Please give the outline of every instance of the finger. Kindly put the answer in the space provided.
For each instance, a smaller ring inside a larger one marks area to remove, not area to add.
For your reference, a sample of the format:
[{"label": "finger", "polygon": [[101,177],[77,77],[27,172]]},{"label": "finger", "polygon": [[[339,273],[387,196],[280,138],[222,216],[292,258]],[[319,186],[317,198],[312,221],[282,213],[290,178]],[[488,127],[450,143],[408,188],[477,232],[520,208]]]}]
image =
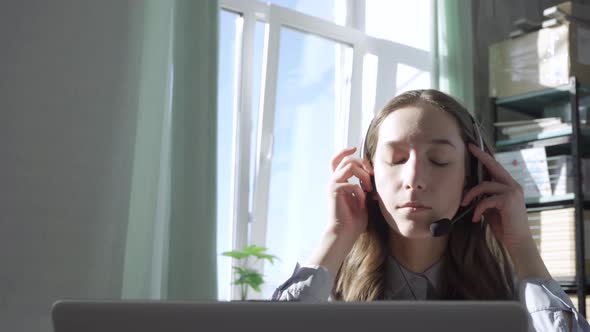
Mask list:
[{"label": "finger", "polygon": [[369,191],[369,192],[373,190],[371,183],[370,174],[365,170],[361,166],[359,162],[350,162],[343,167],[335,171],[332,176],[332,181],[338,183],[347,183],[349,179],[353,176],[357,177],[360,181],[364,190]]},{"label": "finger", "polygon": [[374,175],[374,172],[371,161],[366,159],[362,159],[361,161],[363,164],[365,169],[369,174]]},{"label": "finger", "polygon": [[503,203],[504,196],[500,195],[496,195],[487,197],[478,203],[474,211],[472,221],[475,222],[479,222],[484,212],[489,209],[494,209],[501,210]]},{"label": "finger", "polygon": [[333,186],[333,190],[336,196],[344,196],[347,198],[353,198],[355,201],[355,207],[362,210],[366,208],[365,201],[366,197],[365,193],[359,185],[347,183],[345,184],[336,184]]},{"label": "finger", "polygon": [[461,203],[461,206],[465,206],[469,204],[473,199],[483,194],[497,194],[505,192],[510,188],[506,185],[498,182],[486,181],[477,185],[468,191],[465,195]]},{"label": "finger", "polygon": [[518,183],[516,182],[505,168],[488,153],[484,152],[480,148],[476,146],[469,142],[468,147],[471,152],[486,168],[489,172],[492,177],[496,179],[500,182],[509,185],[514,185]]},{"label": "finger", "polygon": [[351,162],[347,164],[343,167],[334,172],[332,177],[332,181],[338,183],[346,183],[350,177],[355,176],[362,182],[363,188],[367,191],[372,191],[372,187],[369,173],[363,168],[359,165],[360,163]]},{"label": "finger", "polygon": [[364,159],[360,159],[355,157],[347,156],[345,156],[341,161],[339,165],[336,168],[335,172],[344,167],[348,164],[350,163],[354,163],[355,164],[361,168],[366,169],[364,170],[368,172],[366,173],[372,174],[372,168],[369,161],[368,164]]},{"label": "finger", "polygon": [[345,149],[342,150],[332,159],[331,164],[332,172],[334,172],[344,157],[348,156],[352,154],[356,151],[357,147],[353,147]]},{"label": "finger", "polygon": [[354,192],[355,193],[353,193],[356,199],[357,203],[357,207],[359,210],[363,210],[366,208],[366,204],[365,199],[366,201],[366,195],[362,188],[359,186],[354,186],[353,188]]}]

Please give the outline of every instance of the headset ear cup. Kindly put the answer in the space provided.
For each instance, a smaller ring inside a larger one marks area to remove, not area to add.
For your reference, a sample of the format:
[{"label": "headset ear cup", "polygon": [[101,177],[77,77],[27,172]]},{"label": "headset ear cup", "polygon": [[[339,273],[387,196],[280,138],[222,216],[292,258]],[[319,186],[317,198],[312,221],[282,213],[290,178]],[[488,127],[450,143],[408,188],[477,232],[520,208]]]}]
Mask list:
[{"label": "headset ear cup", "polygon": [[[480,127],[477,123],[474,118],[472,118],[475,131],[477,137],[476,139],[479,147],[481,151],[485,152],[485,145],[483,140],[482,131],[481,132]],[[475,157],[476,161],[477,168],[476,181],[476,185],[482,182],[483,180],[483,172],[484,174],[483,166],[480,160],[476,158]]]}]

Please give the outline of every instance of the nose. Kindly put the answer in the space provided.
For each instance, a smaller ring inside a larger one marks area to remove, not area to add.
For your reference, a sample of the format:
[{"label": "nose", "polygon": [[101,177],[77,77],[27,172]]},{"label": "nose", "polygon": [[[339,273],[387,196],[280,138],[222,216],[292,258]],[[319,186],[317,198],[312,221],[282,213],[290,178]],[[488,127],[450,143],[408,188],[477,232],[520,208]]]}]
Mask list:
[{"label": "nose", "polygon": [[404,189],[408,190],[412,189],[417,190],[425,190],[426,188],[424,177],[422,163],[415,153],[411,153],[408,160],[403,165],[402,178]]}]

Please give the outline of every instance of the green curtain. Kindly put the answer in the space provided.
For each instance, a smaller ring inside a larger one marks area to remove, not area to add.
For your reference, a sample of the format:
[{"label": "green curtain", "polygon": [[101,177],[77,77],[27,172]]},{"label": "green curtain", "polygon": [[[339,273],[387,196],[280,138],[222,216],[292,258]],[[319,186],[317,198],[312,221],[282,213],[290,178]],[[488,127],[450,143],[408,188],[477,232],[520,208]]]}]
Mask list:
[{"label": "green curtain", "polygon": [[475,109],[473,61],[473,41],[472,6],[471,1],[457,0],[436,0],[435,5],[436,49],[435,49],[437,88],[453,96],[459,100],[471,111]]},{"label": "green curtain", "polygon": [[217,1],[168,0],[145,0],[143,9],[135,20],[136,34],[141,40],[138,52],[140,67],[138,76],[139,92],[136,138],[122,289],[122,297],[129,299],[215,300],[217,296],[216,273],[216,139],[218,24],[219,11]]}]

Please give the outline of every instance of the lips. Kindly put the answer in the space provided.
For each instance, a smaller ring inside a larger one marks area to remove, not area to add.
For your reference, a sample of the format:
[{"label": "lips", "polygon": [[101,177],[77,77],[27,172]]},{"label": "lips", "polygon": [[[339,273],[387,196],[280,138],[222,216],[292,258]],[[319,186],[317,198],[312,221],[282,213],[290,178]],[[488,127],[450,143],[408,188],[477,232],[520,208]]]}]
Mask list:
[{"label": "lips", "polygon": [[407,208],[424,209],[430,209],[430,207],[426,206],[420,202],[418,201],[408,201],[410,202],[406,202],[403,204],[398,206],[398,208]]}]

